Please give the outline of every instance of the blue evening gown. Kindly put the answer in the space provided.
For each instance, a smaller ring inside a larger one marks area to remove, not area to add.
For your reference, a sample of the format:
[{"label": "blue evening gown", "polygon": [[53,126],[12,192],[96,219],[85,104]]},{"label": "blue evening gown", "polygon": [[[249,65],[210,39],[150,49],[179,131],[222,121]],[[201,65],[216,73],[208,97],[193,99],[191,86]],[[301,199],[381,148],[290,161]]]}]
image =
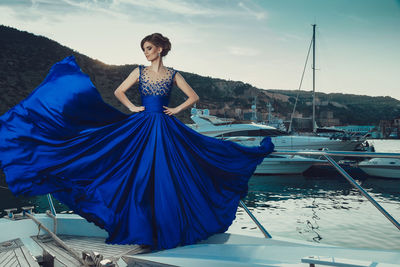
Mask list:
[{"label": "blue evening gown", "polygon": [[239,200],[247,195],[248,181],[256,167],[275,148],[269,138],[265,138],[258,147],[246,147],[233,142],[205,136],[191,129],[174,117],[163,113],[163,105],[167,106],[176,70],[168,69],[168,76],[158,81],[151,81],[144,68],[140,66],[139,90],[145,111],[126,115],[105,103],[87,75],[81,71],[74,58],[70,56],[54,65],[45,79],[29,96],[0,117],[0,167],[5,173],[9,189],[16,195],[36,195],[50,193],[77,213],[107,231],[109,235],[105,242],[115,244],[148,244],[153,249],[165,249],[194,243],[217,233],[225,232],[234,220]]}]

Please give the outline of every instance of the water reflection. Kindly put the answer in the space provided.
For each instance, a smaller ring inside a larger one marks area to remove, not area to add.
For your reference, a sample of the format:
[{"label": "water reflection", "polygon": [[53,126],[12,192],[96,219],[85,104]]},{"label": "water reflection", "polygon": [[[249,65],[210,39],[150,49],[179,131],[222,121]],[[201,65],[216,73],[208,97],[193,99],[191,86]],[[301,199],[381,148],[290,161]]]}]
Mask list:
[{"label": "water reflection", "polygon": [[[253,176],[249,183],[249,194],[246,200],[250,203],[262,200],[275,200],[280,201],[286,199],[297,199],[307,197],[324,197],[336,199],[339,195],[344,196],[359,194],[357,190],[344,178],[340,176],[330,177],[307,177],[300,175],[294,175],[292,176]],[[400,179],[389,179],[367,178],[362,180],[356,180],[367,192],[386,199],[387,200],[400,201]]]},{"label": "water reflection", "polygon": [[[400,237],[397,229],[376,210],[374,206],[341,176],[331,177],[278,176],[253,176],[249,183],[249,192],[244,201],[253,211],[256,216],[272,235],[277,235],[317,242],[357,247],[368,247],[395,248],[400,249]],[[400,220],[400,180],[367,178],[357,180],[363,187],[371,195],[394,217]]]},{"label": "water reflection", "polygon": [[[25,196],[21,196],[15,197],[12,193],[8,188],[7,183],[6,185],[4,173],[0,171],[0,216],[2,217],[6,215],[3,209],[14,208],[20,208],[24,206],[34,206],[34,212],[38,213],[42,213],[49,209],[49,205],[48,203],[47,196],[44,195],[40,196],[31,196],[33,197]],[[65,205],[53,198],[54,206],[58,212],[69,210],[69,208]]]}]

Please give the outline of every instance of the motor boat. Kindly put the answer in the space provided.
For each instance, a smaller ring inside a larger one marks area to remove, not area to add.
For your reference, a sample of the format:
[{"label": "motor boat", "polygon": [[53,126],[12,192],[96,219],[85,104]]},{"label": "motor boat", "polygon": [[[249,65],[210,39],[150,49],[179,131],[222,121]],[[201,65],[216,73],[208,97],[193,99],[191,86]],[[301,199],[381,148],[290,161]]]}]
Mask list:
[{"label": "motor boat", "polygon": [[[264,159],[261,164],[258,165],[254,173],[256,175],[274,175],[278,174],[282,175],[295,174],[301,174],[310,168],[315,164],[320,163],[327,163],[326,160],[322,160],[310,157],[306,157],[295,155],[270,155]],[[243,145],[247,145],[248,139],[252,139],[254,137],[228,137],[223,140],[229,140]]]},{"label": "motor boat", "polygon": [[400,159],[396,158],[371,158],[373,159],[366,160],[359,163],[358,162],[358,166],[362,171],[371,176],[400,179]]},{"label": "motor boat", "polygon": [[192,108],[191,115],[194,124],[186,124],[186,125],[199,132],[205,135],[223,139],[245,137],[252,137],[240,142],[244,145],[251,146],[257,146],[265,136],[270,136],[276,150],[321,150],[326,149],[332,151],[354,151],[365,141],[361,138],[354,139],[348,138],[342,139],[312,135],[293,135],[268,125],[251,122],[243,122],[220,118],[209,114],[207,109],[200,109]]},{"label": "motor boat", "polygon": [[[276,150],[332,150],[351,151],[359,147],[362,141],[351,139],[338,139],[326,137],[315,136],[293,135],[268,125],[260,124],[252,122],[238,122],[231,119],[224,119],[210,115],[207,109],[200,109],[192,108],[191,114],[191,118],[195,123],[186,125],[205,135],[225,140],[233,141],[245,146],[258,146],[264,137],[269,136],[274,144]],[[313,164],[326,162],[327,161],[309,157],[281,155],[283,156],[266,157],[261,164],[257,166],[255,173],[259,175],[282,174],[300,174],[309,169]]]},{"label": "motor boat", "polygon": [[318,159],[299,156],[279,155],[270,155],[264,159],[260,165],[258,165],[254,173],[254,174],[259,175],[272,175],[277,174],[281,175],[286,174],[301,174],[310,168],[317,163],[324,163],[327,161]]}]

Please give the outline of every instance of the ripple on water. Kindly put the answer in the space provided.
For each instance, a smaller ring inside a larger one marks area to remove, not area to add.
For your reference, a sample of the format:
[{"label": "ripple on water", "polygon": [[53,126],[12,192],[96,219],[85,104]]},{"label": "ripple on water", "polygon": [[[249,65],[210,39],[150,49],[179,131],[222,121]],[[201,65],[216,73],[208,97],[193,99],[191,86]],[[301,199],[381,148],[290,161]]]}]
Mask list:
[{"label": "ripple on water", "polygon": [[[249,183],[249,193],[244,201],[249,207],[253,208],[253,213],[272,236],[277,236],[348,247],[356,247],[394,249],[400,249],[400,233],[369,201],[341,177],[331,177],[327,178],[319,177],[314,178],[299,176],[253,176]],[[359,181],[367,192],[373,196],[394,218],[400,220],[400,181],[383,179],[368,179]],[[245,212],[238,210],[237,219],[230,229],[234,230],[239,219],[240,223],[247,228],[239,229],[247,234],[262,236],[258,228],[254,228],[254,224]],[[256,194],[251,192],[256,190]]]}]

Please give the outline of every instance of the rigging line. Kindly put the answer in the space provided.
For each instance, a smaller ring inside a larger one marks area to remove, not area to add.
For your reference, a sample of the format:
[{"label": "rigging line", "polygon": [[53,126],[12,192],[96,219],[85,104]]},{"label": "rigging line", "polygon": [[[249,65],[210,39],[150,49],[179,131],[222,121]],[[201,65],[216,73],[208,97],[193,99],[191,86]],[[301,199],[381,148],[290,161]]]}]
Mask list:
[{"label": "rigging line", "polygon": [[291,117],[289,126],[288,131],[289,132],[291,131],[293,118],[295,110],[297,105],[298,99],[302,84],[306,68],[308,62],[309,56],[311,49],[313,41],[313,38],[311,38],[311,40],[308,51],[305,64],[303,70],[302,76],[301,79],[297,93],[296,100],[293,109]]}]

